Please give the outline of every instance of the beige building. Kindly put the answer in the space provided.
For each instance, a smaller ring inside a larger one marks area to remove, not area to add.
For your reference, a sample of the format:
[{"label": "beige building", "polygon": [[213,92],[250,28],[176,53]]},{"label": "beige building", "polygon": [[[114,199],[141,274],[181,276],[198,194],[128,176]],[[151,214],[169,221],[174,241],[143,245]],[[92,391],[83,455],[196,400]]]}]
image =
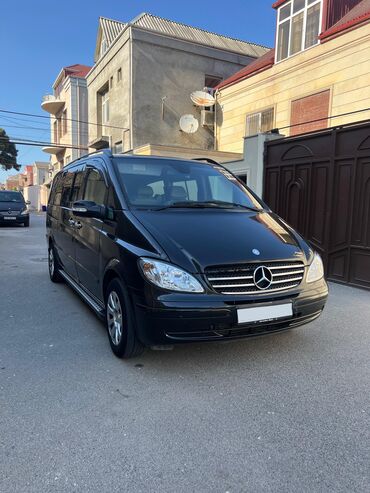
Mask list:
[{"label": "beige building", "polygon": [[[202,111],[191,102],[190,95],[193,91],[206,89],[211,94],[218,83],[264,54],[268,48],[251,43],[237,40],[171,21],[149,14],[142,14],[128,23],[100,18],[95,54],[95,64],[87,76],[89,103],[89,122],[95,123],[89,128],[89,145],[93,150],[109,146],[117,153],[126,152],[183,155],[184,149],[193,156],[199,156],[214,148],[214,114],[212,109]],[[183,114],[193,115],[197,122],[198,130],[191,134],[180,131],[179,120]],[[220,158],[230,159],[229,155]]]},{"label": "beige building", "polygon": [[221,83],[218,88],[217,97],[220,113],[217,129],[217,150],[242,153],[245,137],[275,129],[285,135],[293,135],[370,118],[370,60],[370,0],[280,0],[273,5],[277,10],[276,48]]},{"label": "beige building", "polygon": [[50,166],[48,162],[47,162],[35,161],[32,166],[33,178],[33,185],[43,185],[47,182],[49,178]]},{"label": "beige building", "polygon": [[51,145],[43,148],[43,151],[50,155],[50,163],[52,172],[55,173],[61,169],[64,165],[73,160],[88,152],[88,126],[86,123],[88,119],[88,105],[87,86],[85,77],[90,67],[83,65],[77,64],[66,67],[62,69],[53,85],[53,94],[44,96],[41,106],[43,110],[50,113],[51,137],[50,139]]}]

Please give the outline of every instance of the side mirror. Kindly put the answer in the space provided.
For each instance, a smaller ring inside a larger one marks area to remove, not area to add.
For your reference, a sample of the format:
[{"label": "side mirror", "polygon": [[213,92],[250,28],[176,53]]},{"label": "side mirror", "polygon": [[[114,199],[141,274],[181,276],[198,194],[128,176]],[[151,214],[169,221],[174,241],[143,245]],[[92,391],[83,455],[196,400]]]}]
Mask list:
[{"label": "side mirror", "polygon": [[32,201],[29,200],[25,201],[26,206],[27,205],[30,205],[32,203],[30,202]]},{"label": "side mirror", "polygon": [[106,216],[106,210],[105,206],[98,205],[92,201],[86,201],[82,200],[73,203],[72,210],[73,215],[79,217],[88,217],[100,219],[104,219]]}]

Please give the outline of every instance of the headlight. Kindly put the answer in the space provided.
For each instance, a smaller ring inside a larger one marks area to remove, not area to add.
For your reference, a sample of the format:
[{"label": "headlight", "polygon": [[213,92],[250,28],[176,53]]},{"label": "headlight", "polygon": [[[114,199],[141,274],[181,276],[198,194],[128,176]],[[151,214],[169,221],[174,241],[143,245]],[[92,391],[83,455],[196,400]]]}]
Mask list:
[{"label": "headlight", "polygon": [[22,211],[21,210],[21,215],[27,215],[29,212],[27,208],[25,209]]},{"label": "headlight", "polygon": [[324,275],[324,269],[322,260],[319,254],[315,253],[314,258],[310,266],[309,267],[306,281],[307,283],[311,283],[320,280]]},{"label": "headlight", "polygon": [[145,277],[155,285],[168,290],[195,293],[201,293],[205,291],[197,279],[185,271],[176,266],[164,262],[142,257],[139,261],[140,267]]}]

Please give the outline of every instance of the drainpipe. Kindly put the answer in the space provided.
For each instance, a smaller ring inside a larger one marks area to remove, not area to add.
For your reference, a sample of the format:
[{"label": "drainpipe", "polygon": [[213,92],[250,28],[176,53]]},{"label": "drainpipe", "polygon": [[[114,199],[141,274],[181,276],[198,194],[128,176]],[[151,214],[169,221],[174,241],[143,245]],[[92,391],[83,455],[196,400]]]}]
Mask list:
[{"label": "drainpipe", "polygon": [[328,11],[329,7],[329,0],[324,0],[323,3],[323,10],[322,19],[321,32],[320,34],[324,32],[327,28]]},{"label": "drainpipe", "polygon": [[219,93],[219,92],[218,88],[215,92],[214,96],[215,98],[215,104],[214,121],[214,150],[217,151],[217,97]]}]

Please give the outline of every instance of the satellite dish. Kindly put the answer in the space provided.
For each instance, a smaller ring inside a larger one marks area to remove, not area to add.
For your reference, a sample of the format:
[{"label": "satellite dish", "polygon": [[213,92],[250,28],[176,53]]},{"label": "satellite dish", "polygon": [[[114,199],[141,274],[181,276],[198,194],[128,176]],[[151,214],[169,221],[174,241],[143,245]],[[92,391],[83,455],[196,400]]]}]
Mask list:
[{"label": "satellite dish", "polygon": [[199,127],[199,123],[197,119],[191,114],[186,114],[181,117],[179,123],[181,131],[190,134],[196,133]]},{"label": "satellite dish", "polygon": [[215,99],[212,95],[207,92],[203,91],[194,91],[190,96],[192,101],[196,106],[203,107],[211,107],[215,105]]}]

